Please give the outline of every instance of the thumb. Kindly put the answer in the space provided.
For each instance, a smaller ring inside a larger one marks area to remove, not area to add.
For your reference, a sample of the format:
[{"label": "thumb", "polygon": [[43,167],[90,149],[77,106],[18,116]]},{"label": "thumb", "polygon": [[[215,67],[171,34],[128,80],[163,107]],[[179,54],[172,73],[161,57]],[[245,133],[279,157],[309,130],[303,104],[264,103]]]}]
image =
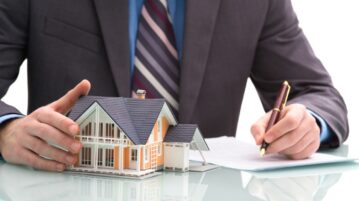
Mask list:
[{"label": "thumb", "polygon": [[83,80],[78,84],[75,87],[69,91],[62,97],[56,101],[50,104],[49,106],[59,113],[66,114],[72,107],[81,96],[86,96],[89,92],[91,88],[91,85],[89,81],[87,80]]},{"label": "thumb", "polygon": [[271,112],[268,112],[263,116],[258,119],[251,127],[251,133],[253,136],[255,140],[257,145],[258,145],[262,144],[264,137],[264,136],[266,129],[270,116]]}]

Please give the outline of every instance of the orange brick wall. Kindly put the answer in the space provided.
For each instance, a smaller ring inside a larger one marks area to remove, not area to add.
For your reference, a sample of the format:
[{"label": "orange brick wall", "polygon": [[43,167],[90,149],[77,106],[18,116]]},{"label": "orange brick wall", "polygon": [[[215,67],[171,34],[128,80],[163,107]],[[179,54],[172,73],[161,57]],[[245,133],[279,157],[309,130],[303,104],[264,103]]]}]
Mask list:
[{"label": "orange brick wall", "polygon": [[158,137],[158,132],[157,134],[158,127],[158,123],[156,120],[156,122],[152,131],[152,132],[154,135],[154,142],[158,141],[159,140]]},{"label": "orange brick wall", "polygon": [[119,170],[119,148],[120,147],[116,146],[114,148],[114,168],[115,170]]},{"label": "orange brick wall", "polygon": [[130,162],[129,164],[130,160],[130,155],[129,148],[127,147],[125,148],[124,149],[123,155],[124,163],[124,169],[129,169],[130,165],[129,166]]},{"label": "orange brick wall", "polygon": [[168,128],[169,128],[169,123],[166,117],[164,115],[162,118],[162,134],[163,138],[166,136]]}]

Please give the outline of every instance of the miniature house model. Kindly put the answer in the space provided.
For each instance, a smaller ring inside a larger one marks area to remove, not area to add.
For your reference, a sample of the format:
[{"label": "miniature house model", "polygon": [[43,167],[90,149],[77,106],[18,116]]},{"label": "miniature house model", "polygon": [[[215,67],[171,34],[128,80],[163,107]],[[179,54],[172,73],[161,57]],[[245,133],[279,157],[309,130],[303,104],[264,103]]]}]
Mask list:
[{"label": "miniature house model", "polygon": [[68,167],[69,170],[74,171],[93,173],[97,174],[99,173],[129,176],[141,176],[149,174],[161,169],[177,171],[187,171],[189,168],[189,149],[208,150],[208,147],[196,125],[188,124],[178,124],[170,108],[163,99],[145,99],[114,97],[107,97],[85,96],[80,99],[72,109],[68,116],[80,125],[80,134],[78,138],[84,146],[79,154],[77,164]]}]

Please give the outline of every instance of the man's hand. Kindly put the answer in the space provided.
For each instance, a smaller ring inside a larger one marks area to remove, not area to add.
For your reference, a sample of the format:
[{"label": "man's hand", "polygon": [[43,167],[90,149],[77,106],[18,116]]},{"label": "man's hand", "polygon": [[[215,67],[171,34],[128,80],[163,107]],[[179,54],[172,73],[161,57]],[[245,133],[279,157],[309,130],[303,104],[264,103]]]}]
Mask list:
[{"label": "man's hand", "polygon": [[[82,144],[73,138],[79,133],[79,126],[72,120],[64,116],[71,108],[81,96],[87,95],[91,87],[87,80],[83,80],[74,88],[61,98],[54,102],[46,106],[40,108],[25,117],[10,121],[0,128],[0,152],[5,160],[10,163],[26,165],[39,169],[54,171],[63,171],[67,165],[73,165],[77,160],[76,154],[81,150]],[[68,152],[48,144],[55,144],[70,151]]]},{"label": "man's hand", "polygon": [[300,104],[293,104],[284,108],[280,116],[280,120],[269,130],[265,134],[265,130],[270,117],[270,111],[251,126],[251,132],[255,139],[257,145],[262,145],[263,139],[270,144],[266,153],[279,153],[287,156],[292,159],[302,159],[307,158],[317,151],[320,145],[320,129],[316,122],[315,118],[307,111],[306,107]]}]

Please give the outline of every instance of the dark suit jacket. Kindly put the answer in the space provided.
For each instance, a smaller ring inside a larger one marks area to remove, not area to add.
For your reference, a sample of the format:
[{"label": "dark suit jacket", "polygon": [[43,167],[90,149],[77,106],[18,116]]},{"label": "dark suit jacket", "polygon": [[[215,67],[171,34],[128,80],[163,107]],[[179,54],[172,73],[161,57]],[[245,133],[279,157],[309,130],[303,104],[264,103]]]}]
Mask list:
[{"label": "dark suit jacket", "polygon": [[[331,79],[319,60],[315,57],[309,44],[298,25],[290,0],[188,0],[186,4],[183,57],[181,68],[180,97],[180,106],[179,121],[187,123],[197,123],[206,137],[225,135],[235,135],[238,117],[248,77],[253,81],[266,111],[271,109],[278,89],[283,80],[289,80],[293,88],[290,98],[290,103],[301,103],[324,118],[337,137],[329,144],[336,147],[348,137],[347,111],[340,94],[333,88]],[[29,92],[28,107],[29,112],[57,99],[81,80],[86,78],[91,81],[93,87],[90,94],[105,96],[130,96],[130,63],[128,33],[128,0],[0,0],[0,96],[4,95],[11,84],[16,78],[23,59],[28,58],[28,88]],[[17,109],[0,102],[0,115],[11,113],[18,113]]]}]

